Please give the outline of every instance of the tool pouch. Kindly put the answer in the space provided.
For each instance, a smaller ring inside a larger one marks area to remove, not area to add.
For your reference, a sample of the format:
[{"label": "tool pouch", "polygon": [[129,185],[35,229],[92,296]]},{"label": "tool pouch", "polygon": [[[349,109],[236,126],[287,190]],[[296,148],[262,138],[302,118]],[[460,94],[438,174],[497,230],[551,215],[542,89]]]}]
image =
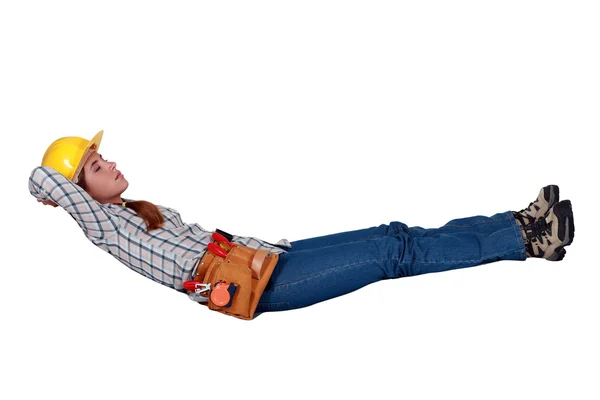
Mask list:
[{"label": "tool pouch", "polygon": [[[216,255],[210,251],[206,251],[197,268],[194,281],[210,284],[211,291],[201,294],[207,297],[209,301],[201,302],[212,310],[243,319],[249,320],[254,318],[254,314],[259,301],[278,261],[278,255],[264,249],[255,249],[237,244],[227,253],[226,257]],[[222,295],[225,291],[226,300],[229,292],[230,301],[223,301]],[[194,291],[188,291],[191,295]]]}]

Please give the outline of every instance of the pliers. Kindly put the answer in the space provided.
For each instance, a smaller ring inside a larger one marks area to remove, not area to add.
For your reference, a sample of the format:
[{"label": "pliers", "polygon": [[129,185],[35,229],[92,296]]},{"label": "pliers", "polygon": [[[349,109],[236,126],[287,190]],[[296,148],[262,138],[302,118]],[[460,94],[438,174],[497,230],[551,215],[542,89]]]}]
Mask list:
[{"label": "pliers", "polygon": [[194,291],[197,295],[211,290],[211,286],[210,283],[206,284],[196,281],[187,281],[183,283],[184,290],[185,289]]}]

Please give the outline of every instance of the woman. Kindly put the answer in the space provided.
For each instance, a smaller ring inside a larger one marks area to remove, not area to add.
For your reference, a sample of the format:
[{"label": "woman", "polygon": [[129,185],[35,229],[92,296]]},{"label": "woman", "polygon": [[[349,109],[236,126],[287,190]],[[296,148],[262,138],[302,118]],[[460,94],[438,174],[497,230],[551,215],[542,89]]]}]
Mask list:
[{"label": "woman", "polygon": [[[453,220],[438,229],[411,227],[396,221],[369,228],[290,242],[285,239],[273,244],[251,237],[232,236],[231,242],[257,249],[266,249],[280,257],[259,302],[255,312],[285,310],[303,307],[351,292],[376,281],[475,266],[501,260],[523,260],[534,257],[555,261],[562,260],[574,236],[573,215],[570,200],[559,201],[559,188],[554,184],[541,189],[536,200],[523,210],[501,212],[490,217],[478,216]],[[92,242],[138,273],[181,292],[185,292],[184,282],[191,280],[212,238],[213,231],[206,230],[196,223],[185,224],[176,210],[143,201],[134,201],[122,197],[129,184],[113,162],[107,161],[98,151],[103,134],[102,130],[91,140],[76,137],[60,138],[47,149],[40,167],[34,169],[29,180],[30,193],[43,203],[64,208],[77,222]]]}]

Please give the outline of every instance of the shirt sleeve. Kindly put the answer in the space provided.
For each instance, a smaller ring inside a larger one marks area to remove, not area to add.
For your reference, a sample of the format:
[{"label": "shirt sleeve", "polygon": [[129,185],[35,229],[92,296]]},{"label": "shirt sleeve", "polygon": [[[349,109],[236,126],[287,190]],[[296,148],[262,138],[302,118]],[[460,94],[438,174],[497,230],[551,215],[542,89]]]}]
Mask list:
[{"label": "shirt sleeve", "polygon": [[117,232],[119,224],[118,218],[90,196],[86,191],[50,167],[37,167],[32,171],[29,181],[29,190],[32,195],[38,199],[43,200],[50,200],[65,209],[77,222],[88,237],[96,239],[105,239],[113,235]]}]

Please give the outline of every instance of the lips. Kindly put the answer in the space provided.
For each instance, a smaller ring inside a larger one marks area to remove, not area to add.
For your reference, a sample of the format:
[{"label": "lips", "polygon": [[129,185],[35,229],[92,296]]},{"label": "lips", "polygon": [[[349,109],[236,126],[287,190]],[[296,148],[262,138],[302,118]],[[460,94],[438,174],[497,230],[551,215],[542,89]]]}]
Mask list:
[{"label": "lips", "polygon": [[115,179],[116,180],[118,180],[121,176],[122,178],[122,175],[119,170]]}]

